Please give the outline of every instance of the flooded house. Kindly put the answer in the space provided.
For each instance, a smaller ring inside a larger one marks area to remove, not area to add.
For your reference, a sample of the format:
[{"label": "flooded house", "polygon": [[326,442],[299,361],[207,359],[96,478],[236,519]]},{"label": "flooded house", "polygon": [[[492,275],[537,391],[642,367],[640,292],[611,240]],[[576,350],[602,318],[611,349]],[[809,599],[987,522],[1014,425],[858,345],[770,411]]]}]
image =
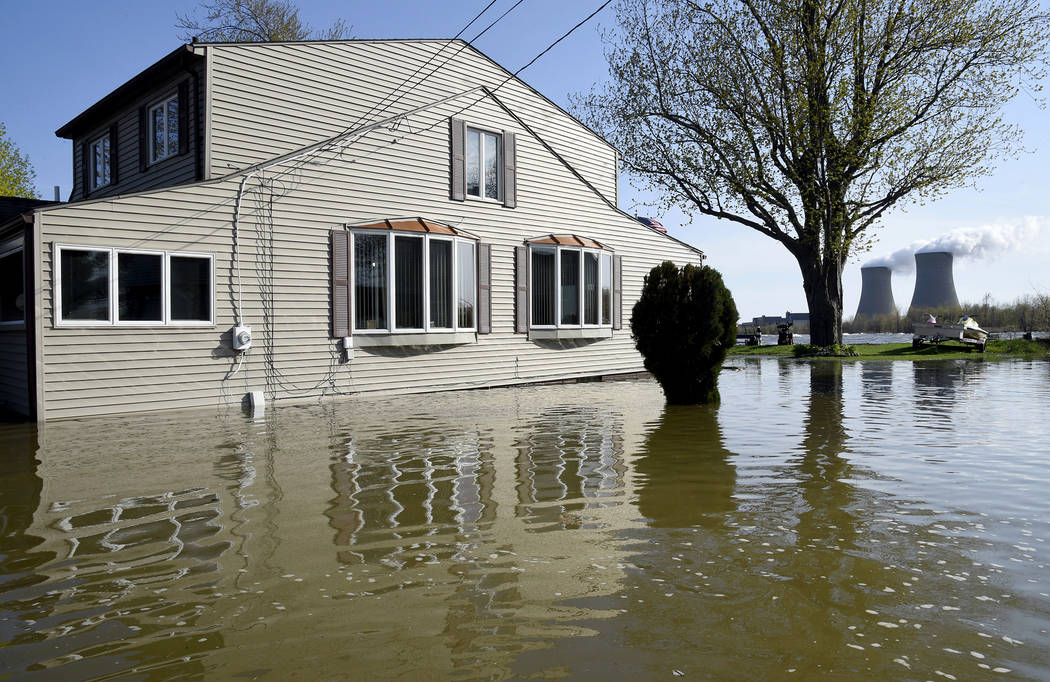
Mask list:
[{"label": "flooded house", "polygon": [[617,207],[618,152],[600,136],[463,40],[352,40],[281,43],[190,43],[172,51],[58,129],[57,136],[73,141],[74,187],[67,203],[29,206],[0,220],[0,406],[38,420],[239,404],[248,396],[267,401],[320,400],[350,394],[424,392],[622,375],[643,370],[629,332],[629,315],[649,268],[663,261],[702,264],[703,252],[635,219]]}]

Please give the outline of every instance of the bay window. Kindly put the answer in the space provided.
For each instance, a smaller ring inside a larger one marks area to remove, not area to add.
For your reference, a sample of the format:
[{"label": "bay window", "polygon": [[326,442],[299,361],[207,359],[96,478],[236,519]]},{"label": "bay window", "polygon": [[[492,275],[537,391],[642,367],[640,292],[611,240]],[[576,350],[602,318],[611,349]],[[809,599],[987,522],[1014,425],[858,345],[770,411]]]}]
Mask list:
[{"label": "bay window", "polygon": [[613,258],[611,253],[596,248],[572,247],[546,243],[529,245],[529,252],[531,279],[529,283],[530,328],[566,328],[611,327],[613,320]]},{"label": "bay window", "polygon": [[352,230],[350,239],[353,322],[353,333],[408,331],[412,332],[471,331],[476,329],[477,273],[477,254],[474,240],[446,234],[382,232],[372,229]]},{"label": "bay window", "polygon": [[212,255],[176,252],[56,245],[54,254],[56,323],[60,325],[142,325],[153,326],[176,325],[213,325],[214,264]]}]

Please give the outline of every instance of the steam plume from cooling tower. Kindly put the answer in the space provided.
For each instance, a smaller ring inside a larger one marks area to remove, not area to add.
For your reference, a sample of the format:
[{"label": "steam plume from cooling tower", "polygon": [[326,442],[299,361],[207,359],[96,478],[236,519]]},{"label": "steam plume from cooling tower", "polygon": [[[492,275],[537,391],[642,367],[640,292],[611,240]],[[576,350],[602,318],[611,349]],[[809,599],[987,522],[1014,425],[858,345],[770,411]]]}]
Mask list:
[{"label": "steam plume from cooling tower", "polygon": [[914,268],[914,255],[918,253],[941,252],[951,253],[954,257],[974,259],[994,258],[1003,253],[1013,251],[1036,242],[1049,224],[1050,220],[1040,217],[1025,217],[1015,222],[991,225],[979,228],[969,228],[955,230],[932,240],[917,241],[888,255],[871,260],[862,267],[887,267],[896,272],[909,274]]}]

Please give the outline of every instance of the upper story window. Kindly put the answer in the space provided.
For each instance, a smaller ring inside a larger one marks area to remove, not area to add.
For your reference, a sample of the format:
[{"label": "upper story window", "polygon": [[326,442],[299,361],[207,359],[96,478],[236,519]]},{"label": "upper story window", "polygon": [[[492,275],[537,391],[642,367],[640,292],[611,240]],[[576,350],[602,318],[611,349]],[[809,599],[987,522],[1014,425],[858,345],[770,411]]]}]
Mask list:
[{"label": "upper story window", "polygon": [[463,201],[470,197],[502,203],[504,207],[514,208],[516,204],[516,134],[508,131],[496,131],[467,125],[466,121],[452,118],[450,122],[451,138],[451,200]]},{"label": "upper story window", "polygon": [[110,184],[112,179],[111,171],[112,167],[111,140],[111,135],[107,133],[94,141],[89,146],[89,157],[87,161],[90,166],[90,187],[92,191]]},{"label": "upper story window", "polygon": [[466,138],[466,192],[468,196],[497,200],[501,200],[503,176],[502,159],[502,134],[490,132],[468,127]]},{"label": "upper story window", "polygon": [[209,254],[118,249],[65,245],[55,245],[56,322],[61,325],[210,325],[214,323],[214,258]]},{"label": "upper story window", "polygon": [[21,238],[0,245],[0,326],[20,324],[25,321],[24,268],[24,250]]},{"label": "upper story window", "polygon": [[159,161],[179,153],[180,146],[179,133],[179,96],[175,95],[151,107],[148,114],[149,126],[149,156],[150,162]]}]

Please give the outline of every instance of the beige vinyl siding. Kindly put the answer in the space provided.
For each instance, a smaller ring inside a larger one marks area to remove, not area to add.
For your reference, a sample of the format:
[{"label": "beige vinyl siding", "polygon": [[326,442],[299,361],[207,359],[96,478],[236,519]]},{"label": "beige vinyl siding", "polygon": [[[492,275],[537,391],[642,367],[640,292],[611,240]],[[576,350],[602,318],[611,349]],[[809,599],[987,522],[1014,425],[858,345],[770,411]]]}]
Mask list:
[{"label": "beige vinyl siding", "polygon": [[27,332],[23,324],[12,327],[0,327],[0,406],[23,415],[30,415],[27,352]]},{"label": "beige vinyl siding", "polygon": [[[69,201],[91,199],[189,183],[197,180],[196,148],[198,143],[197,134],[198,97],[194,87],[194,78],[188,73],[182,73],[176,77],[159,84],[147,95],[136,101],[112,120],[107,121],[86,135],[74,140],[73,149],[74,184]],[[187,125],[189,136],[188,152],[148,165],[145,173],[140,171],[139,139],[139,110],[141,106],[149,106],[177,93],[178,84],[187,80],[189,107],[187,114]],[[112,122],[118,123],[118,182],[88,192],[86,198],[83,185],[83,142],[89,143],[108,133]],[[201,65],[197,70],[201,101],[205,91],[205,70]]]},{"label": "beige vinyl siding", "polygon": [[[395,130],[380,129],[350,144],[342,154],[323,154],[289,172],[287,165],[261,171],[247,182],[240,217],[244,323],[253,327],[253,346],[236,376],[223,379],[237,365],[228,344],[236,297],[232,252],[232,215],[240,177],[48,209],[40,213],[42,280],[44,418],[50,419],[179,408],[237,405],[248,390],[263,390],[270,401],[313,400],[337,394],[382,392],[399,393],[490,386],[640,371],[643,366],[630,338],[628,319],[646,272],[660,261],[699,262],[699,254],[611,209],[490,100],[484,100],[459,115],[460,103],[450,102],[412,117]],[[477,343],[442,347],[357,349],[351,362],[340,363],[338,340],[329,338],[329,231],[346,223],[418,215],[454,225],[492,245],[492,334],[477,336]],[[159,249],[215,254],[217,324],[207,328],[149,327],[55,327],[52,249],[55,243],[124,248]],[[584,342],[536,342],[514,332],[514,248],[530,237],[552,232],[573,233],[597,239],[623,256],[624,327],[608,339]],[[456,114],[476,123],[517,132],[518,208],[482,201],[455,202],[448,199],[448,117]],[[589,135],[564,118],[578,137]]]},{"label": "beige vinyl siding", "polygon": [[[212,178],[280,155],[343,131],[484,84],[518,114],[611,201],[616,201],[616,151],[579,122],[518,80],[505,81],[510,74],[461,41],[355,41],[328,43],[209,45],[212,120],[210,153]],[[448,169],[442,171],[443,191],[448,192]],[[479,97],[474,96],[459,102],[460,106]],[[411,86],[400,87],[408,78]]]}]

